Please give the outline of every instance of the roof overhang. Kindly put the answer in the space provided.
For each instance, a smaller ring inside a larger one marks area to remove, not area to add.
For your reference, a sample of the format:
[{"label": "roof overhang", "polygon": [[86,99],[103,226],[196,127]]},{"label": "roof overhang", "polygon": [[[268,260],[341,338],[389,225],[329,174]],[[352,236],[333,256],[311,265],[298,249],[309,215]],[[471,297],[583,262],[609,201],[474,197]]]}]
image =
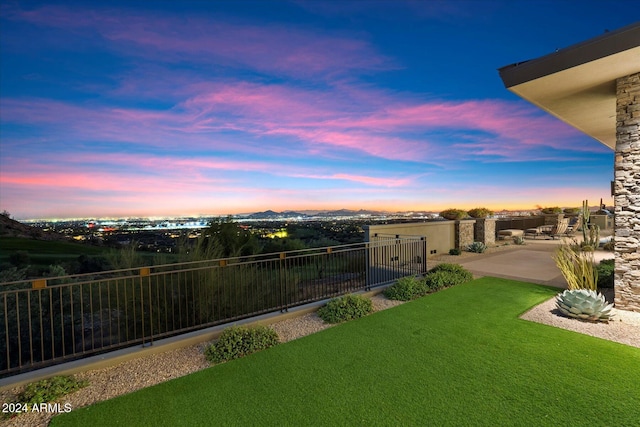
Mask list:
[{"label": "roof overhang", "polygon": [[514,93],[613,149],[616,143],[616,79],[640,72],[640,22],[608,33],[536,59],[506,66],[498,70],[506,88]]}]

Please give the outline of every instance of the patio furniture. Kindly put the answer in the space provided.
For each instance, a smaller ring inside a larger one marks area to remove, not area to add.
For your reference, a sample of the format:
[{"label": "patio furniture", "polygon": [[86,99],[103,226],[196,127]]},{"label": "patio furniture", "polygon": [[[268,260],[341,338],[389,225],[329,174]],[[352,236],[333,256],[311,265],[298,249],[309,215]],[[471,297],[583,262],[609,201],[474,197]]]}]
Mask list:
[{"label": "patio furniture", "polygon": [[567,229],[565,233],[566,236],[573,236],[575,235],[577,231],[581,230],[582,226],[582,215],[580,214],[579,216],[570,218],[569,223]]},{"label": "patio furniture", "polygon": [[555,225],[545,225],[533,228],[527,229],[525,232],[525,237],[533,237],[534,239],[539,236],[543,236],[546,238],[550,237],[553,239],[560,237],[566,233],[567,231],[569,220],[567,219],[563,219],[558,221]]},{"label": "patio furniture", "polygon": [[524,232],[523,230],[519,229],[504,229],[506,230],[502,230],[498,231],[498,236],[499,240],[503,240],[509,237],[513,238],[516,237],[523,236]]}]

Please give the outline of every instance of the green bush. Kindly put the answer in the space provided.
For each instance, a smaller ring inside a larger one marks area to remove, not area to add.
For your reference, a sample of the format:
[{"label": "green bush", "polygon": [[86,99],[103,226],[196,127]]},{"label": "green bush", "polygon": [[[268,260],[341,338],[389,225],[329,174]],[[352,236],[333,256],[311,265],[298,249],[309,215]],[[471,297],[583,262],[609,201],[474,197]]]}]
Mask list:
[{"label": "green bush", "polygon": [[415,276],[410,276],[401,278],[395,283],[387,288],[383,292],[384,296],[391,300],[408,301],[421,297],[428,293],[428,288],[423,280]]},{"label": "green bush", "polygon": [[279,338],[276,332],[271,328],[264,326],[244,327],[246,326],[233,326],[224,330],[217,341],[206,348],[205,353],[206,358],[212,363],[219,363],[239,358],[276,345],[279,343]]},{"label": "green bush", "polygon": [[480,242],[474,242],[466,247],[469,252],[480,253],[484,253],[487,248],[487,247],[484,243]]},{"label": "green bush", "polygon": [[486,208],[475,208],[468,211],[469,216],[473,218],[486,218],[493,215],[495,213],[494,212]]},{"label": "green bush", "polygon": [[450,220],[460,220],[468,217],[470,215],[466,211],[458,209],[447,209],[447,210],[440,212],[439,215],[443,218]]},{"label": "green bush", "polygon": [[76,391],[88,385],[88,381],[80,381],[71,376],[57,376],[28,384],[24,390],[18,396],[18,402],[26,404],[30,407],[42,403],[54,402],[61,397]]},{"label": "green bush", "polygon": [[425,277],[425,283],[428,288],[432,291],[434,291],[464,283],[467,281],[464,277],[458,274],[452,272],[444,271],[438,271],[433,273],[427,274]]},{"label": "green bush", "polygon": [[456,256],[461,255],[461,250],[458,248],[457,248],[450,249],[449,254],[450,255],[454,255]]},{"label": "green bush", "polygon": [[597,288],[614,288],[614,281],[615,259],[607,259],[601,261],[596,267],[598,274]]},{"label": "green bush", "polygon": [[473,274],[460,265],[447,263],[443,263],[429,270],[424,280],[427,287],[430,291],[434,291],[448,287],[453,286],[467,282],[473,279]]},{"label": "green bush", "polygon": [[351,294],[332,299],[324,306],[319,309],[317,313],[326,323],[338,323],[362,317],[373,312],[372,300],[358,295],[349,295]]},{"label": "green bush", "polygon": [[469,281],[473,279],[472,273],[467,270],[462,266],[458,264],[446,263],[442,263],[428,270],[428,274],[434,273],[440,271],[445,271],[457,274],[465,278],[465,281]]}]

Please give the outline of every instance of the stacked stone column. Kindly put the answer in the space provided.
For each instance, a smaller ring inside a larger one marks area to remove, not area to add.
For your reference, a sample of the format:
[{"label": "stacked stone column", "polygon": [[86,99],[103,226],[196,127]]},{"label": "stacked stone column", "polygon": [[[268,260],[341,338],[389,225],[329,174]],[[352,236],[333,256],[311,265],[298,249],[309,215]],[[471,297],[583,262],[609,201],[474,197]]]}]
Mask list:
[{"label": "stacked stone column", "polygon": [[475,220],[457,220],[455,223],[455,247],[459,249],[465,249],[466,247],[474,242],[474,228]]},{"label": "stacked stone column", "polygon": [[614,228],[615,250],[615,302],[617,308],[632,311],[640,312],[640,73],[617,79],[617,110],[615,168],[615,224]]},{"label": "stacked stone column", "polygon": [[486,245],[494,245],[496,236],[496,219],[490,218],[478,218],[476,220],[474,232],[474,240],[484,243]]}]

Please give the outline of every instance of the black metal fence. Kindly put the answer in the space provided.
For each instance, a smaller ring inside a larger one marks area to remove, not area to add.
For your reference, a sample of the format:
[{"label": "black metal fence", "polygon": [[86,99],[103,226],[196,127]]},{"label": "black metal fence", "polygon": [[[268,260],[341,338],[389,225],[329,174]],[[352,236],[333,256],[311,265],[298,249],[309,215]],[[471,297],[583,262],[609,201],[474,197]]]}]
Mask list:
[{"label": "black metal fence", "polygon": [[221,259],[105,272],[98,275],[80,275],[0,284],[0,377],[134,345],[148,345],[158,339],[275,311],[284,311],[291,307],[385,284],[405,275],[423,274],[426,270],[426,241],[422,238],[407,238],[380,236],[370,242],[308,250],[262,255],[245,258]]}]

